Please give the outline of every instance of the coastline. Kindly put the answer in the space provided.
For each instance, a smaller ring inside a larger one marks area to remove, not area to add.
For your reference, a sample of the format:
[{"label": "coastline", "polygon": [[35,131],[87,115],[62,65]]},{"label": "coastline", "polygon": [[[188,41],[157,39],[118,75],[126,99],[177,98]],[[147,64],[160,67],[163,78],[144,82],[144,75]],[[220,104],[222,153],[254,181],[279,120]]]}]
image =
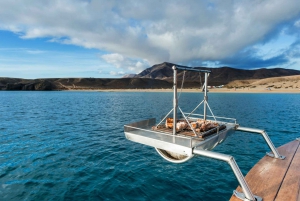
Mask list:
[{"label": "coastline", "polygon": [[[225,88],[211,88],[213,89],[208,89],[210,94],[211,93],[262,93],[266,94],[273,93],[293,93],[297,94],[298,92],[300,95],[300,89],[297,88],[293,89],[277,89],[257,88],[254,89],[252,88],[237,89],[231,88],[233,89]],[[163,92],[161,93],[168,92],[173,92],[173,90],[171,89],[70,89],[68,90],[62,90],[65,91],[78,91],[97,92]],[[202,91],[199,89],[182,89],[182,92],[189,93],[197,93]],[[180,93],[181,89],[178,89],[178,93]]]}]

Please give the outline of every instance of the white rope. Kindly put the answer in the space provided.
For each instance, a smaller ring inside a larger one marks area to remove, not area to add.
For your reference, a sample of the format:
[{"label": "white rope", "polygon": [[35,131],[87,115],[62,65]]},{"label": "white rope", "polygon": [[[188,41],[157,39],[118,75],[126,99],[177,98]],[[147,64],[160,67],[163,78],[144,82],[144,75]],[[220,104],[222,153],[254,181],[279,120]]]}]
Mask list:
[{"label": "white rope", "polygon": [[201,84],[200,88],[203,88],[201,77],[201,73],[199,71],[200,82],[200,86]]},{"label": "white rope", "polygon": [[184,71],[182,81],[180,93],[178,97],[178,101],[179,101],[182,91],[184,82],[185,80],[185,72],[187,71]]}]

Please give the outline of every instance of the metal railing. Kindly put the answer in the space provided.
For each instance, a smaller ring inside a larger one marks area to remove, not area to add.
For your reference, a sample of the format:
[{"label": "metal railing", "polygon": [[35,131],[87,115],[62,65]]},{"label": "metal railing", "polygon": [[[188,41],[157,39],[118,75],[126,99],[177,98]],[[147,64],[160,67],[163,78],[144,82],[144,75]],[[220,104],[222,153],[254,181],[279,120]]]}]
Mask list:
[{"label": "metal railing", "polygon": [[236,191],[234,191],[234,195],[238,197],[240,199],[248,201],[262,201],[262,198],[258,196],[253,195],[248,185],[233,156],[228,155],[205,150],[194,149],[193,152],[195,154],[206,157],[227,162],[230,166],[243,191],[243,193],[240,193]]},{"label": "metal railing", "polygon": [[[183,146],[185,146],[191,148],[193,147],[193,140],[199,137],[195,136],[190,136],[178,135],[174,135],[170,132],[166,132],[159,130],[151,130],[151,128],[141,128],[144,126],[139,127],[130,125],[124,125],[124,132],[128,132],[132,133],[137,130],[138,134],[139,135],[140,135],[155,139],[157,138],[159,139],[163,137],[164,136],[170,138],[170,142]],[[139,132],[140,130],[142,132]]]},{"label": "metal railing", "polygon": [[[206,115],[206,117],[208,117],[212,119],[210,120],[214,120],[226,123],[233,123],[237,124],[237,120],[234,118],[223,117],[217,116]],[[184,114],[189,116],[189,118],[197,118],[204,117],[204,115],[203,114],[185,113]]]},{"label": "metal railing", "polygon": [[272,142],[268,135],[264,130],[252,128],[242,127],[237,127],[236,130],[245,132],[256,133],[261,134],[267,143],[267,144],[271,150],[273,154],[267,153],[268,156],[273,157],[277,159],[283,159],[281,160],[285,159],[285,156],[280,155],[276,148]]}]

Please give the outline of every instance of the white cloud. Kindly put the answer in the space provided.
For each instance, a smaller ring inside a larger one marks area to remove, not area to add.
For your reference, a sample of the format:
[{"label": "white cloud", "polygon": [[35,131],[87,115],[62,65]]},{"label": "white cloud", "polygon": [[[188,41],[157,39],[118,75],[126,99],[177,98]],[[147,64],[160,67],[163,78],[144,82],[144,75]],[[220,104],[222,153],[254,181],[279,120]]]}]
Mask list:
[{"label": "white cloud", "polygon": [[[130,58],[126,58],[122,55],[117,53],[112,53],[114,54],[106,54],[101,56],[101,58],[105,60],[106,62],[111,64],[118,68],[122,68],[126,73],[127,74],[134,73],[138,73],[145,69],[145,68],[149,67],[148,61],[146,60],[136,59]],[[111,75],[113,75],[112,72]]]},{"label": "white cloud", "polygon": [[102,55],[102,57],[105,61],[114,65],[118,68],[120,68],[123,64],[124,66],[123,61],[124,63],[124,58],[121,54],[115,53],[111,54]]},{"label": "white cloud", "polygon": [[192,61],[217,61],[229,57],[246,48],[261,43],[265,43],[277,37],[277,29],[285,23],[293,21],[295,26],[299,26],[300,11],[299,0],[280,0],[264,1],[258,0],[228,1],[215,0],[211,1],[200,1],[146,0],[142,1],[130,0],[124,2],[99,0],[98,1],[66,0],[62,1],[58,0],[47,1],[33,0],[29,2],[0,0],[0,29],[13,31],[25,39],[45,37],[52,41],[103,50],[112,54],[102,55],[104,60],[122,69],[126,72],[131,70],[136,72],[148,65],[166,61],[180,63]]},{"label": "white cloud", "polygon": [[296,27],[300,28],[300,20],[299,20],[294,23],[295,27]]},{"label": "white cloud", "polygon": [[110,75],[115,76],[122,76],[126,74],[122,71],[117,72],[115,71],[110,71]]},{"label": "white cloud", "polygon": [[27,50],[27,53],[30,54],[42,54],[47,52],[40,50],[39,50]]}]

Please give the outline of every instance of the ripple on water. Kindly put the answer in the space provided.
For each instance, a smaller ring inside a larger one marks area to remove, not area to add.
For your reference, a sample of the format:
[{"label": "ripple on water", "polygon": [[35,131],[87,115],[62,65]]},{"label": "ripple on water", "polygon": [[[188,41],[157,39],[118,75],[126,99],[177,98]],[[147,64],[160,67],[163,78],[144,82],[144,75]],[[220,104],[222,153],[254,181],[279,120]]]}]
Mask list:
[{"label": "ripple on water", "polygon": [[[219,200],[228,200],[233,190],[237,187],[237,182],[228,165],[211,159],[196,157],[183,164],[172,164],[162,159],[153,148],[131,142],[125,139],[123,131],[123,125],[132,122],[153,117],[161,118],[172,108],[172,93],[135,93],[63,92],[0,92],[0,112],[3,117],[0,127],[0,197],[4,200],[139,200]],[[300,103],[298,94],[209,94],[210,106],[213,110],[215,115],[238,118],[239,125],[264,129],[268,132],[275,145],[279,146],[299,137],[299,126],[300,116],[298,110]],[[233,155],[244,174],[269,150],[262,137],[258,135],[237,132],[220,146],[216,147],[215,151]],[[186,103],[181,108],[190,112],[199,102],[202,98],[199,94],[191,93],[182,93],[179,104]]]}]

